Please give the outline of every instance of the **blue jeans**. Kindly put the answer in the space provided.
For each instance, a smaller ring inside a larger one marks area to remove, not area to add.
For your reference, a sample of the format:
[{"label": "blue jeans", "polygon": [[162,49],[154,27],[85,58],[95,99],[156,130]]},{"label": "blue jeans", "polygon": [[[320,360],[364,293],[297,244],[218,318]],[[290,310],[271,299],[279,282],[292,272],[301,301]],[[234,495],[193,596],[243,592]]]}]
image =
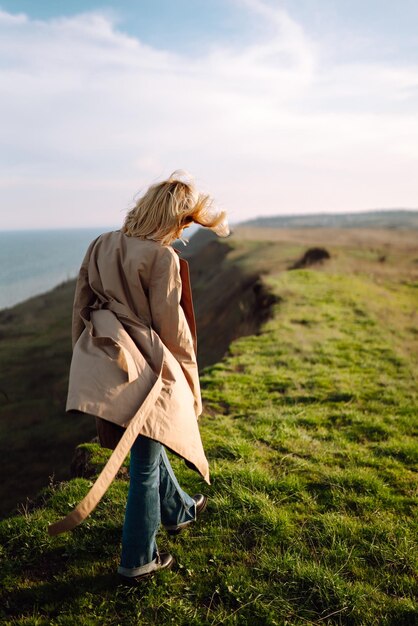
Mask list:
[{"label": "blue jeans", "polygon": [[121,564],[118,571],[123,574],[132,576],[154,570],[157,562],[158,552],[156,541],[156,535],[161,523],[168,528],[195,521],[196,513],[195,501],[185,492],[181,488],[175,476],[164,448],[160,443],[140,435],[132,446],[130,461],[130,483],[122,536],[122,545]]}]

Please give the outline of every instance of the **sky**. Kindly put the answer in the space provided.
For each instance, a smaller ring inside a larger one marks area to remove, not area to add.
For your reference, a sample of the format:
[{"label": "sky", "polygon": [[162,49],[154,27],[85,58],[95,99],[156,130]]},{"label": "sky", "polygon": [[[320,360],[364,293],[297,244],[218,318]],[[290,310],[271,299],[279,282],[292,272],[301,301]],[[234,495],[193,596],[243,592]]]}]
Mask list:
[{"label": "sky", "polygon": [[0,229],[119,226],[138,193],[180,168],[192,173],[199,188],[211,194],[233,223],[262,215],[357,211],[379,208],[418,208],[418,2],[414,0],[161,0],[0,0]]}]

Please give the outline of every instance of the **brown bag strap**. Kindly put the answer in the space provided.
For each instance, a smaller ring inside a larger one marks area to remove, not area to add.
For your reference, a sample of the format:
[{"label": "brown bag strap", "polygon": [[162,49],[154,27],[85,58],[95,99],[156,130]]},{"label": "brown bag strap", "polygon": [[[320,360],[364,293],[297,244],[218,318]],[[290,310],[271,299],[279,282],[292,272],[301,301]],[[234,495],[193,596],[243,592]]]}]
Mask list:
[{"label": "brown bag strap", "polygon": [[193,303],[190,280],[189,264],[185,259],[179,258],[180,264],[180,275],[182,282],[182,291],[180,304],[181,304],[192,335],[195,353],[197,353],[197,339],[196,324]]}]

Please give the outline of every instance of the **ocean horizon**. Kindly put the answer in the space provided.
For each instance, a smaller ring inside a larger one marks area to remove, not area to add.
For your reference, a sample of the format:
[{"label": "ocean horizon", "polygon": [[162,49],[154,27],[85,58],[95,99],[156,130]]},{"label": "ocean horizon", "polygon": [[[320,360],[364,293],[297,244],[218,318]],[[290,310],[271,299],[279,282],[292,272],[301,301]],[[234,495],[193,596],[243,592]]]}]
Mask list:
[{"label": "ocean horizon", "polygon": [[0,231],[0,310],[11,307],[32,297],[50,290],[60,284],[77,276],[83,258],[89,244],[93,239],[102,233],[118,229],[114,227],[102,227],[26,230],[10,230]]}]

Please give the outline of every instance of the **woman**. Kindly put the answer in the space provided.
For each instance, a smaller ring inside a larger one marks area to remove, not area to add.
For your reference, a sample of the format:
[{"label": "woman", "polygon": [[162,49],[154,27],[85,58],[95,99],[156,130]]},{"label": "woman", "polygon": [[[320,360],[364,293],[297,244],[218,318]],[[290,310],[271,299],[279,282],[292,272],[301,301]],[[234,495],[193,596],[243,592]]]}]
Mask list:
[{"label": "woman", "polygon": [[73,354],[66,411],[81,411],[98,417],[98,432],[102,443],[116,430],[121,438],[108,462],[88,494],[69,516],[48,527],[51,535],[72,529],[92,511],[110,484],[131,448],[130,484],[122,537],[122,556],[118,572],[126,582],[135,582],[173,564],[173,556],[158,553],[155,537],[161,522],[169,532],[175,533],[193,522],[206,505],[207,498],[201,494],[191,497],[180,488],[167,457],[164,446],[181,456],[209,482],[209,472],[196,421],[202,410],[196,356],[196,335],[187,263],[170,246],[192,222],[211,228],[221,237],[230,234],[225,214],[214,209],[209,196],[197,192],[193,183],[182,179],[176,171],[168,180],[152,185],[127,215],[122,230],[103,234],[90,244],[80,270],[76,288],[73,312]]}]

